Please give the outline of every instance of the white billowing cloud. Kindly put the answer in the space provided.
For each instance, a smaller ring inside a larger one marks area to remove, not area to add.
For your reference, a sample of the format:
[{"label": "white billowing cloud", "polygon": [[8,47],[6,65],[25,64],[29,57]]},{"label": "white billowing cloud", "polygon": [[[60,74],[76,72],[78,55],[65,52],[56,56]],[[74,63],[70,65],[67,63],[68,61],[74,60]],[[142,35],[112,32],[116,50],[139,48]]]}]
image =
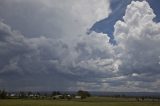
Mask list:
[{"label": "white billowing cloud", "polygon": [[[159,69],[160,69],[159,61],[160,47],[159,49],[160,41],[160,23],[157,23],[153,22],[153,18],[155,18],[155,14],[146,1],[138,2],[140,1],[132,1],[130,5],[127,6],[126,12],[124,18],[123,16],[123,21],[119,20],[115,25],[115,30],[114,35],[117,40],[118,44],[117,48],[118,48],[119,55],[118,55],[122,63],[119,68],[121,74],[127,75],[138,78],[137,77],[142,78],[138,80],[140,80],[143,82],[150,80],[147,85],[150,90],[149,86],[151,86],[154,81],[156,81],[160,75]],[[141,82],[140,84],[136,83],[139,84],[134,86],[140,86]],[[133,79],[131,80],[135,80],[137,79]],[[143,74],[143,76],[140,75]],[[148,77],[151,76],[153,77]]]}]

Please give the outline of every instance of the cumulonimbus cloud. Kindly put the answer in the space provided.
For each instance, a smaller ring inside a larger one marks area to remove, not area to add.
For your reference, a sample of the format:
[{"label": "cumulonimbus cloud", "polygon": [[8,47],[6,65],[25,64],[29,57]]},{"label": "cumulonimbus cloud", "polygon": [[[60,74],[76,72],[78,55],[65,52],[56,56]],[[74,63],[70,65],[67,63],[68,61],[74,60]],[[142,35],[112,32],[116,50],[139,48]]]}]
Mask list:
[{"label": "cumulonimbus cloud", "polygon": [[[128,4],[125,15],[122,20],[116,22],[114,35],[118,45],[114,46],[109,43],[109,39],[106,34],[102,34],[94,32],[88,35],[86,34],[87,28],[91,27],[95,22],[108,16],[111,11],[109,7],[109,0],[81,0],[77,1],[71,0],[67,1],[53,0],[27,0],[29,1],[16,0],[12,1],[8,0],[2,0],[1,2],[5,7],[5,11],[0,10],[0,12],[5,20],[0,22],[0,58],[1,56],[0,65],[0,76],[4,76],[0,80],[0,88],[5,87],[12,89],[16,88],[23,89],[44,89],[44,84],[47,89],[54,89],[56,84],[56,89],[60,89],[75,90],[81,88],[91,90],[108,90],[129,91],[134,90],[143,91],[144,86],[146,87],[145,91],[158,91],[159,73],[158,69],[160,69],[159,60],[160,49],[158,48],[159,44],[160,36],[159,34],[160,24],[152,21],[155,15],[149,5],[146,1],[141,2],[137,1],[133,1],[129,6]],[[19,27],[16,19],[19,19],[19,25],[26,25],[24,29]],[[19,29],[20,32],[13,30],[11,27]],[[14,15],[8,11],[12,9],[12,13],[16,13],[19,15]],[[23,10],[18,10],[19,14],[16,12],[18,7]],[[6,20],[12,26],[5,24]],[[42,35],[37,35],[38,31],[42,33]],[[29,11],[29,7],[35,11]],[[61,86],[57,82],[61,81]],[[18,83],[17,87],[13,86]],[[28,14],[24,12],[28,10]],[[11,8],[6,6],[13,6]],[[27,33],[22,34],[23,31]],[[11,79],[13,82],[10,84]],[[29,33],[30,30],[33,33]]]},{"label": "cumulonimbus cloud", "polygon": [[160,50],[158,46],[160,45],[160,24],[153,21],[156,15],[154,13],[147,2],[145,1],[141,1],[143,2],[136,1],[135,3],[133,0],[131,4],[127,6],[126,12],[124,18],[123,16],[123,21],[118,21],[115,25],[115,31],[114,33],[116,40],[117,38],[119,50],[121,47],[121,51],[119,55],[121,59],[120,60],[122,61],[122,65],[119,67],[120,73],[122,73],[125,75],[132,76],[135,78],[131,78],[131,82],[135,83],[137,82],[138,84],[134,86],[142,85],[140,84],[147,82],[149,82],[145,85],[149,88],[156,87],[158,88],[158,86],[154,86],[153,84],[158,81],[160,65],[158,64],[159,60],[158,58],[160,53]]}]

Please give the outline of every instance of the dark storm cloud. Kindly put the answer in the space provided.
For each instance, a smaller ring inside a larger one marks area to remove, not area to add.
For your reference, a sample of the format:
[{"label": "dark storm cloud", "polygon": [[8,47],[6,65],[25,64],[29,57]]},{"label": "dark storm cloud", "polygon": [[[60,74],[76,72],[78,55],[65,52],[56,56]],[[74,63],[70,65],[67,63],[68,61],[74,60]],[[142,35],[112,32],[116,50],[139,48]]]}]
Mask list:
[{"label": "dark storm cloud", "polygon": [[[55,53],[54,51],[50,50],[48,46],[49,41],[48,41],[44,38],[39,38],[38,42],[43,41],[41,45],[37,43],[37,39],[30,39],[26,38],[21,34],[18,32],[13,30],[7,25],[2,22],[0,22],[0,36],[1,34],[0,43],[0,58],[1,58],[0,62],[0,66],[1,70],[0,69],[1,83],[1,88],[5,88],[5,87],[9,89],[15,89],[19,87],[19,89],[27,87],[30,87],[30,89],[36,87],[43,87],[41,86],[47,85],[45,81],[49,80],[48,84],[52,84],[52,83],[56,85],[57,80],[65,82],[62,86],[66,83],[65,78],[67,78],[62,74],[58,74],[56,70],[53,65],[49,63],[49,59],[57,58],[56,57],[56,53],[55,57],[54,54],[50,55],[50,58],[47,56],[46,52],[51,53]],[[49,72],[50,74],[47,73]]]},{"label": "dark storm cloud", "polygon": [[[40,4],[36,1],[30,1],[24,2],[16,0],[12,1],[7,0],[5,1],[1,1],[1,8],[5,9],[5,11],[1,10],[0,14],[4,20],[0,23],[1,37],[1,53],[1,70],[0,74],[1,78],[1,88],[14,89],[28,89],[26,88],[34,89],[38,89],[45,90],[43,86],[49,89],[69,89],[71,86],[72,90],[76,85],[77,81],[82,81],[93,80],[87,77],[85,79],[84,76],[90,76],[91,72],[96,73],[96,69],[92,70],[87,66],[83,67],[83,63],[87,62],[87,64],[92,64],[92,58],[96,59],[100,62],[98,55],[99,54],[107,53],[106,58],[111,58],[111,53],[104,49],[107,43],[108,38],[104,35],[101,35],[102,37],[97,36],[96,33],[90,36],[79,36],[79,34],[85,34],[87,30],[82,27],[86,27],[87,23],[91,23],[96,19],[92,15],[87,19],[80,19],[85,26],[81,26],[81,22],[72,22],[72,17],[74,21],[74,17],[69,14],[77,15],[74,13],[68,13],[68,16],[63,17],[67,8],[71,8],[64,4],[66,9],[60,9],[56,9],[57,7],[48,6],[52,1],[40,1]],[[51,27],[52,29],[52,34],[51,36],[47,33]],[[53,26],[59,27],[61,26],[62,33]],[[87,44],[81,48],[78,44]],[[86,17],[88,14],[82,12],[81,14]],[[64,26],[68,24],[71,24],[71,28]],[[56,10],[63,10],[63,12],[57,13]],[[81,4],[90,1],[82,1]],[[91,5],[94,4],[97,1],[93,1]],[[13,30],[17,29],[23,33]],[[103,6],[104,4],[101,3],[98,5]],[[95,76],[101,76],[101,74],[97,75],[93,74]],[[57,84],[60,80],[61,85]],[[74,29],[75,24],[78,27]],[[87,49],[84,52],[82,48]],[[92,40],[92,36],[96,35]],[[69,3],[65,2],[70,5],[71,0]],[[107,8],[106,4],[105,6],[105,10]],[[42,29],[46,27],[47,30]],[[89,66],[93,69],[95,67]],[[51,85],[58,85],[56,87]],[[74,8],[79,11],[75,6]],[[60,2],[58,1],[53,1],[53,2]],[[38,34],[36,29],[36,28],[38,29]],[[74,36],[78,36],[75,39]],[[86,58],[88,54],[89,58]],[[104,54],[102,58],[105,58]],[[86,4],[89,6],[91,4]],[[8,25],[4,23],[10,24]],[[61,35],[65,33],[65,35]],[[101,41],[103,38],[103,42]],[[87,10],[90,11],[90,9]]]},{"label": "dark storm cloud", "polygon": [[[109,75],[109,73],[112,75],[112,72],[105,72],[108,66],[109,69],[113,62],[114,61],[107,58],[112,58],[112,51],[110,52],[104,49],[107,44],[106,40],[107,40],[106,36],[102,35],[92,38],[93,35],[81,38],[84,40],[76,42],[80,42],[72,48],[69,48],[67,44],[66,44],[60,40],[49,38],[44,37],[34,38],[27,38],[23,35],[16,31],[11,29],[11,27],[1,21],[0,27],[1,39],[0,43],[1,43],[0,49],[1,59],[1,65],[0,63],[1,68],[0,75],[4,82],[1,82],[1,88],[5,87],[9,89],[18,89],[16,88],[22,89],[33,88],[41,89],[42,86],[49,86],[48,89],[67,89],[71,86],[70,84],[66,85],[66,82],[74,84],[75,86],[77,81],[87,81],[91,82],[95,81],[95,77],[99,78],[103,76],[101,73],[105,73]],[[57,84],[57,81],[61,81],[61,85],[55,88],[51,85]],[[88,55],[88,59],[84,57],[87,56],[81,53],[85,51],[82,49],[86,49],[86,54],[90,54],[91,56]],[[106,54],[106,56],[103,55],[101,60],[98,56],[100,54]],[[87,44],[82,47],[79,44]],[[101,71],[97,73],[97,69]],[[16,83],[15,87],[12,86]],[[106,67],[100,67],[104,65]],[[87,64],[85,66],[82,64]]]},{"label": "dark storm cloud", "polygon": [[[1,14],[0,18],[4,19],[5,23],[9,24],[12,28],[20,30],[22,33],[28,37],[36,37],[42,35],[47,35],[49,36],[53,34],[53,29],[55,32],[55,37],[58,33],[58,29],[54,24],[50,24],[52,19],[50,18],[53,18],[53,14],[54,10],[50,10],[46,8],[40,3],[36,3],[36,0],[33,1],[29,0],[25,1],[25,0],[22,1],[18,0],[1,0],[0,3],[0,14]],[[56,17],[55,14],[54,17]]]}]

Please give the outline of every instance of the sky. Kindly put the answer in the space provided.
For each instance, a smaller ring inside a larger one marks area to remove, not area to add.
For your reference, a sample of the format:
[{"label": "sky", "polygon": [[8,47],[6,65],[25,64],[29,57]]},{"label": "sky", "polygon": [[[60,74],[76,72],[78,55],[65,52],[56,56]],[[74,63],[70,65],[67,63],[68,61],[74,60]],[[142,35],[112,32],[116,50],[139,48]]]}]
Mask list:
[{"label": "sky", "polygon": [[22,90],[31,91],[51,91],[56,90],[75,91],[79,90],[98,91],[139,92],[160,92],[160,47],[159,49],[160,41],[160,1],[158,0],[75,0],[28,0],[0,0],[0,89],[4,89],[12,91]]}]

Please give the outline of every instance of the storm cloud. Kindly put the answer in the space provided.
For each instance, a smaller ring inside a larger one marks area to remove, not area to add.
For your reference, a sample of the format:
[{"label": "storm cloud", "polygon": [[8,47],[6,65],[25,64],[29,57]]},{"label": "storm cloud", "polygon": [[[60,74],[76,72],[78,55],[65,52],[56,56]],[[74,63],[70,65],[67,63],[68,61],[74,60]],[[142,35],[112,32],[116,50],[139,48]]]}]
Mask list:
[{"label": "storm cloud", "polygon": [[96,22],[108,17],[112,11],[110,8],[110,0],[81,0],[77,1],[71,0],[66,1],[54,0],[26,0],[28,1],[20,0],[2,0],[0,3],[0,12],[1,17],[0,26],[0,88],[4,88],[10,90],[77,90],[82,89],[86,90],[117,91],[158,91],[159,82],[158,77],[160,77],[159,68],[160,70],[159,59],[160,49],[158,48],[160,40],[160,24],[153,21],[154,17],[156,16],[146,1],[141,2],[137,1],[132,1],[130,5],[128,5],[124,16],[122,20],[117,21],[114,27],[115,29],[114,36],[118,45],[113,45],[109,43],[109,39],[108,34],[92,32],[88,34],[87,32]]}]

